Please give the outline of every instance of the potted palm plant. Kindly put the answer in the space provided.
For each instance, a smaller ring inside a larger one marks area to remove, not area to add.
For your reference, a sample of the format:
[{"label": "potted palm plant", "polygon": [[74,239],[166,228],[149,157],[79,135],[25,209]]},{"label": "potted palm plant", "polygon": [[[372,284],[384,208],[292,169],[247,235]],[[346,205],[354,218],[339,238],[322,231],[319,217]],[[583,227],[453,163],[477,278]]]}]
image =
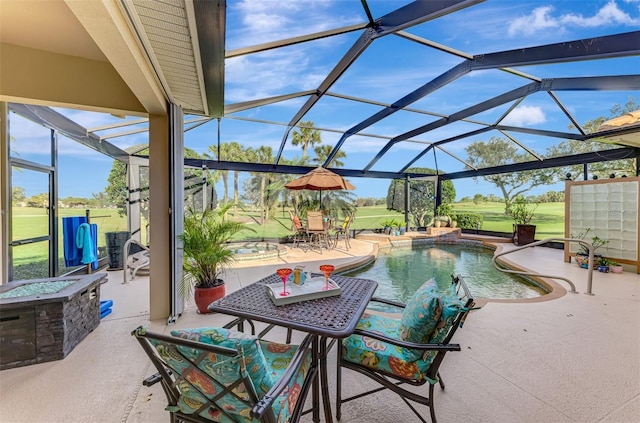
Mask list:
[{"label": "potted palm plant", "polygon": [[511,205],[510,204],[509,213],[514,221],[514,235],[513,240],[516,245],[525,245],[534,242],[535,236],[536,226],[530,224],[538,204],[536,203],[531,203],[522,196],[517,196]]},{"label": "potted palm plant", "polygon": [[180,293],[183,298],[190,298],[193,291],[194,299],[200,313],[208,313],[208,304],[225,296],[225,284],[220,275],[234,260],[233,252],[229,249],[226,243],[235,235],[248,228],[244,223],[228,220],[224,218],[231,205],[227,205],[217,210],[208,209],[203,212],[198,212],[190,208],[185,215],[183,234],[178,237],[182,240],[184,257],[183,268],[183,277],[180,284]]}]

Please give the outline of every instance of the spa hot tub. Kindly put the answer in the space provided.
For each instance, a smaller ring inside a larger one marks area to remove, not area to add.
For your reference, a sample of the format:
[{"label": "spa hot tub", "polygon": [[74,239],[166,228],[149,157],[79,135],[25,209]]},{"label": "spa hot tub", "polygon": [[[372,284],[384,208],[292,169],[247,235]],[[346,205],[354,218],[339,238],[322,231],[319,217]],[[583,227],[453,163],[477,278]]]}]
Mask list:
[{"label": "spa hot tub", "polygon": [[0,370],[56,360],[66,357],[78,343],[100,324],[100,284],[106,278],[106,274],[94,274],[68,277],[16,281],[0,286]]}]

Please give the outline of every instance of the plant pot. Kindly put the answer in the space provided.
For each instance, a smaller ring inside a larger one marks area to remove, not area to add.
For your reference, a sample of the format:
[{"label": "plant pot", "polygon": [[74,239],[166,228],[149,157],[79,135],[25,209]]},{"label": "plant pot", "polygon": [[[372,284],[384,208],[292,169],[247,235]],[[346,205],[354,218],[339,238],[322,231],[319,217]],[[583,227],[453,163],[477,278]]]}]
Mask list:
[{"label": "plant pot", "polygon": [[223,282],[222,284],[214,287],[195,287],[194,298],[197,308],[200,314],[209,314],[208,306],[213,302],[225,296],[225,285]]},{"label": "plant pot", "polygon": [[457,226],[457,221],[453,220],[455,221],[451,221],[451,228],[456,228]]},{"label": "plant pot", "polygon": [[602,260],[602,255],[600,254],[595,254],[594,257],[593,269],[596,270],[598,269],[601,258]]},{"label": "plant pot", "polygon": [[536,225],[520,224],[516,224],[514,234],[514,243],[517,245],[524,245],[529,244],[535,241],[535,237]]},{"label": "plant pot", "polygon": [[610,270],[609,266],[601,265],[598,266],[598,271],[604,273],[609,273]]},{"label": "plant pot", "polygon": [[623,273],[623,266],[621,265],[616,265],[614,266],[610,266],[610,272],[618,274]]}]

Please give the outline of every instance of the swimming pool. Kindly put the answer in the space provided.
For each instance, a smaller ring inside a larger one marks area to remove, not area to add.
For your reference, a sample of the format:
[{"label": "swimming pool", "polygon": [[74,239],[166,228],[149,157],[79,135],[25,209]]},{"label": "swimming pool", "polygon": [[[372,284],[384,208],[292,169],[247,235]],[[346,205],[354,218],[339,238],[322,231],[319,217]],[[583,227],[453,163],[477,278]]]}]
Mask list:
[{"label": "swimming pool", "polygon": [[372,263],[361,268],[343,273],[345,275],[373,279],[379,283],[375,296],[406,302],[419,287],[430,278],[434,278],[443,289],[451,283],[451,275],[461,274],[465,280],[475,298],[502,299],[519,299],[534,298],[549,293],[546,289],[528,280],[503,273],[495,269],[492,263],[493,250],[485,247],[461,243],[429,243],[410,247],[393,247],[389,249],[381,250],[376,260]]}]

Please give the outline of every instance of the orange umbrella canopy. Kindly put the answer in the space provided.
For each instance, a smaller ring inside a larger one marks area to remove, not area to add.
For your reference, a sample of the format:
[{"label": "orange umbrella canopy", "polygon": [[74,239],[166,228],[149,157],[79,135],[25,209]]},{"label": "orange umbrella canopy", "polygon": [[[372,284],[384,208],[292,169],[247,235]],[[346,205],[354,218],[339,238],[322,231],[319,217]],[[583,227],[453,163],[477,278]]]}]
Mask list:
[{"label": "orange umbrella canopy", "polygon": [[324,190],[352,190],[356,188],[341,176],[323,167],[319,167],[286,184],[285,187],[292,190],[300,190],[304,189],[321,191]]}]

